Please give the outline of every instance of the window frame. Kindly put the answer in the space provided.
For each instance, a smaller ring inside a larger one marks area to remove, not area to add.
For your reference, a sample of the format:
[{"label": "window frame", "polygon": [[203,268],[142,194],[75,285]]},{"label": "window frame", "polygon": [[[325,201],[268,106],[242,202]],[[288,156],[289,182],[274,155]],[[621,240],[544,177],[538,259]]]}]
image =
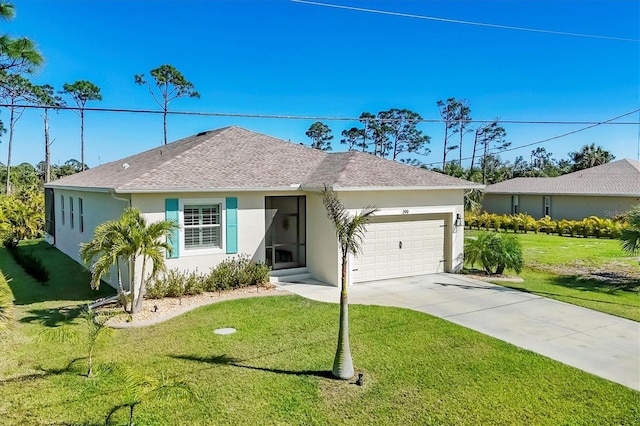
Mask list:
[{"label": "window frame", "polygon": [[[179,199],[179,210],[180,236],[180,257],[198,255],[217,254],[226,253],[226,198],[193,198],[191,199]],[[191,247],[187,248],[186,243],[186,231],[184,213],[185,206],[191,206],[204,207],[218,205],[220,210],[220,247]]]},{"label": "window frame", "polygon": [[65,198],[64,194],[60,194],[61,206],[61,225],[63,225],[63,227],[66,223],[65,216],[65,202],[64,198]]},{"label": "window frame", "polygon": [[73,197],[69,196],[69,201],[70,219],[70,228],[73,229],[74,229],[74,206]]},{"label": "window frame", "polygon": [[82,234],[84,231],[84,215],[83,202],[83,198],[79,197],[78,198],[78,210],[79,210],[78,214],[79,224],[78,222],[79,228],[79,230]]},{"label": "window frame", "polygon": [[543,197],[543,217],[547,216],[551,217],[551,196],[547,195],[546,195],[544,196]]},{"label": "window frame", "polygon": [[519,212],[519,194],[513,194],[511,200],[511,213],[514,214],[518,214]]}]

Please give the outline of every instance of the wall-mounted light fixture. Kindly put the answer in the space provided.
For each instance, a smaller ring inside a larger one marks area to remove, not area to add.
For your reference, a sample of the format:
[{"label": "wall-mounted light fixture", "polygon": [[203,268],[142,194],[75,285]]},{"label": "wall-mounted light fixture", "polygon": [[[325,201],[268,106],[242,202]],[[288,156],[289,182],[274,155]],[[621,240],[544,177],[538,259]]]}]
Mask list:
[{"label": "wall-mounted light fixture", "polygon": [[455,226],[458,227],[462,226],[463,225],[462,220],[461,214],[457,213],[456,215]]}]

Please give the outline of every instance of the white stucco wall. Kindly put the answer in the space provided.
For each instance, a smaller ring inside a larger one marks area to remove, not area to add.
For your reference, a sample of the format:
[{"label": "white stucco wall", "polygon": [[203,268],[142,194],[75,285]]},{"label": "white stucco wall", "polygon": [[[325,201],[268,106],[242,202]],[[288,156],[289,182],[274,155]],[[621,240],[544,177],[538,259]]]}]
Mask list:
[{"label": "white stucco wall", "polygon": [[378,207],[377,215],[401,215],[434,215],[441,214],[445,221],[446,226],[445,237],[445,257],[447,261],[445,267],[446,272],[457,272],[462,268],[463,260],[464,234],[464,226],[456,227],[454,225],[457,214],[464,218],[464,190],[410,190],[402,191],[337,192],[337,194],[347,208],[356,211],[368,206]]},{"label": "white stucco wall", "polygon": [[[551,195],[551,218],[555,220],[565,219],[570,220],[581,220],[590,216],[596,216],[606,218],[610,218],[630,210],[633,205],[640,204],[640,197],[587,196],[567,195]],[[486,194],[482,201],[483,210],[497,214],[511,214],[512,194]],[[544,217],[543,203],[545,195],[539,194],[519,194],[519,212],[528,214],[537,219]]]},{"label": "white stucco wall", "polygon": [[338,285],[340,281],[340,252],[336,235],[333,225],[328,218],[319,193],[306,193],[307,207],[307,268],[314,278],[320,281],[334,285]]},{"label": "white stucco wall", "polygon": [[[287,192],[187,193],[130,194],[131,205],[139,209],[150,223],[165,219],[165,199],[170,198],[187,199],[193,201],[224,200],[228,197],[236,197],[238,201],[238,254],[248,254],[256,262],[265,262],[265,196],[306,195],[306,267],[315,279],[334,285],[340,285],[340,255],[338,243],[333,226],[328,219],[318,192]],[[463,227],[455,227],[454,222],[457,214],[463,215],[463,190],[433,190],[429,191],[393,191],[337,192],[346,208],[354,212],[371,204],[379,209],[378,215],[436,215],[444,219],[447,226],[445,233],[446,271],[456,271],[461,268],[464,238]],[[129,203],[113,198],[110,194],[79,191],[56,190],[56,247],[80,263],[79,250],[80,243],[89,241],[92,237],[96,226],[105,221],[118,218]],[[166,267],[205,273],[229,257],[225,250],[185,250],[182,244],[179,258],[166,260]],[[84,198],[84,233],[78,230],[78,197]],[[76,219],[74,229],[70,228],[69,196],[74,198]],[[65,225],[61,220],[60,194],[65,197]],[[226,241],[224,222],[221,227],[224,241]],[[135,270],[140,271],[140,263]],[[105,281],[109,282],[109,277],[105,277]]]},{"label": "white stucco wall", "polygon": [[[81,243],[86,243],[92,239],[96,227],[105,221],[117,219],[128,205],[127,201],[114,199],[109,193],[99,192],[75,191],[54,189],[55,209],[55,221],[56,233],[54,243],[55,247],[79,263],[84,265],[80,259],[79,252]],[[113,268],[112,274],[104,276],[102,280],[116,287],[115,276],[115,268]],[[84,226],[82,232],[80,228],[80,220],[79,201],[80,197],[83,201],[83,216]],[[74,208],[74,225],[72,229],[70,218],[70,198],[73,198]],[[63,225],[61,196],[64,197],[64,223]],[[53,241],[49,236],[48,241]],[[122,270],[126,273],[125,266]]]}]

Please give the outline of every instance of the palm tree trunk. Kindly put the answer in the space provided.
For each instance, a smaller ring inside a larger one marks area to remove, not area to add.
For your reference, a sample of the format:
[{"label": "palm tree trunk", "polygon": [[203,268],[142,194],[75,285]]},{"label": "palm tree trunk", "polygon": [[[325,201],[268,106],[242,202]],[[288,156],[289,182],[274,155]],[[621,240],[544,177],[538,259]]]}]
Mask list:
[{"label": "palm tree trunk", "polygon": [[134,313],[135,294],[135,256],[131,256],[131,258],[129,262],[129,271],[130,277],[129,277],[131,301],[131,306],[129,311],[130,313]]},{"label": "palm tree trunk", "polygon": [[92,361],[93,345],[91,345],[89,349],[88,360],[88,370],[87,377],[92,377]]},{"label": "palm tree trunk", "polygon": [[7,162],[6,190],[6,195],[10,195],[11,191],[10,175],[11,161],[12,150],[14,127],[14,121],[15,111],[14,107],[11,107],[10,110],[9,135]]},{"label": "palm tree trunk", "polygon": [[342,277],[340,303],[340,316],[338,340],[336,353],[334,361],[332,374],[336,377],[343,380],[348,380],[354,376],[354,369],[350,350],[349,339],[348,316],[347,280],[347,254],[342,254]]},{"label": "palm tree trunk", "polygon": [[143,260],[141,269],[140,286],[137,298],[135,302],[135,308],[132,313],[138,313],[142,308],[144,296],[145,280],[145,272],[146,260],[146,256],[143,256]]}]

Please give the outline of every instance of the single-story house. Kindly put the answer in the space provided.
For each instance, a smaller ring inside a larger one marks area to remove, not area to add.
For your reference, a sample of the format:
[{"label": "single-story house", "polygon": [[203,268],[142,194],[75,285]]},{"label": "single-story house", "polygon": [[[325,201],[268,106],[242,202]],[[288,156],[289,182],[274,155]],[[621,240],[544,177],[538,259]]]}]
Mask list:
[{"label": "single-story house", "polygon": [[640,162],[632,159],[624,159],[556,177],[515,178],[485,187],[485,195],[482,201],[483,210],[497,214],[509,214],[526,213],[537,219],[548,216],[554,219],[580,220],[592,216],[611,218],[630,210],[633,205],[640,204]]},{"label": "single-story house", "polygon": [[[331,186],[349,211],[355,212],[368,205],[380,208],[366,231],[362,253],[350,262],[350,281],[354,282],[459,270],[463,261],[463,199],[465,190],[482,186],[456,178],[358,152],[328,153],[233,126],[204,132],[46,184],[47,240],[79,263],[79,245],[90,240],[97,225],[120,216],[124,208],[131,206],[139,209],[149,222],[170,219],[178,222],[180,228],[171,239],[173,250],[166,260],[167,267],[205,272],[234,254],[249,254],[253,260],[270,264],[273,274],[301,274],[332,285],[340,285],[340,252],[334,229],[327,217],[319,192],[326,185]],[[105,281],[115,284],[114,274]]]}]

